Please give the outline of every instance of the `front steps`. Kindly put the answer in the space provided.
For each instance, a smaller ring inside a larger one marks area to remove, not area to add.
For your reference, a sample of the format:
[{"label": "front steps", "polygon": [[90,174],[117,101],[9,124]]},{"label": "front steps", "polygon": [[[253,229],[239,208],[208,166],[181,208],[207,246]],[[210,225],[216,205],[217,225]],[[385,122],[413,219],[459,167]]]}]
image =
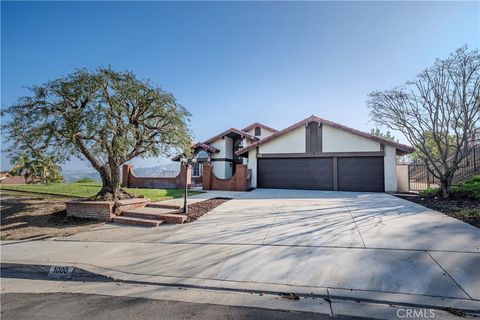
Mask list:
[{"label": "front steps", "polygon": [[155,208],[147,207],[143,207],[145,208],[140,208],[128,211],[123,212],[122,215],[123,216],[134,218],[145,219],[162,220],[169,223],[183,223],[187,219],[186,215],[171,213],[173,211],[170,209]]},{"label": "front steps", "polygon": [[172,204],[163,204],[159,202],[155,203],[148,203],[146,206],[150,208],[163,208],[167,209],[180,210],[182,207],[178,205]]},{"label": "front steps", "polygon": [[123,210],[115,217],[111,221],[116,223],[132,225],[153,227],[157,227],[163,223],[176,223],[180,224],[185,222],[187,218],[186,214],[174,213],[177,212],[181,209],[178,205],[155,203],[145,203],[146,206]]},{"label": "front steps", "polygon": [[134,218],[122,216],[117,216],[112,219],[113,224],[114,223],[123,224],[140,226],[153,227],[157,227],[161,224],[165,222],[161,220],[145,219]]}]

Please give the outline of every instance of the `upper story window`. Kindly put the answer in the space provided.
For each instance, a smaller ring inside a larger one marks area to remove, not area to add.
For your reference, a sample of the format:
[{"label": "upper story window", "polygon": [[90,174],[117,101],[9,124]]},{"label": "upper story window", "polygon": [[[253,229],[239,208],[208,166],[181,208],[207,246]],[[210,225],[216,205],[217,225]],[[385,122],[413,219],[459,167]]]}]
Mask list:
[{"label": "upper story window", "polygon": [[261,128],[259,127],[255,127],[255,130],[254,135],[256,136],[260,136],[261,134]]},{"label": "upper story window", "polygon": [[196,155],[197,160],[198,159],[205,160],[209,159],[209,156],[207,152],[203,150],[199,151]]}]

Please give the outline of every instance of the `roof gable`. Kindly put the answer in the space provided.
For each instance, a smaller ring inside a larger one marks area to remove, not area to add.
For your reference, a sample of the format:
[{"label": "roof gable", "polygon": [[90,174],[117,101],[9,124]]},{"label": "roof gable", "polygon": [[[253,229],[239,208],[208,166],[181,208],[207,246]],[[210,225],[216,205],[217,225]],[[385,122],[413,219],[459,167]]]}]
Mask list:
[{"label": "roof gable", "polygon": [[258,146],[285,134],[301,126],[313,121],[319,122],[324,124],[329,125],[335,128],[343,130],[365,138],[373,140],[387,145],[390,145],[401,151],[402,153],[407,154],[413,152],[415,149],[409,146],[385,139],[351,128],[328,120],[313,115],[292,125],[265,138],[253,143],[246,147],[236,151],[236,155],[240,155]]},{"label": "roof gable", "polygon": [[260,127],[270,131],[274,133],[276,133],[280,131],[278,130],[273,128],[257,122],[255,122],[244,128],[242,130],[246,132],[256,127]]},{"label": "roof gable", "polygon": [[230,133],[235,133],[248,138],[257,142],[258,138],[242,130],[240,130],[235,128],[231,128],[203,142],[205,144],[209,144],[213,142]]}]

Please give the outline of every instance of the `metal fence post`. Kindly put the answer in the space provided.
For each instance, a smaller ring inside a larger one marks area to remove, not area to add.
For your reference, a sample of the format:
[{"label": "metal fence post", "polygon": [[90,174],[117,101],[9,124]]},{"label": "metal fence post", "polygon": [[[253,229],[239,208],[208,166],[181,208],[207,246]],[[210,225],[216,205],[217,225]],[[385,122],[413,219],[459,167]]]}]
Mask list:
[{"label": "metal fence post", "polygon": [[429,173],[430,169],[429,171],[428,166],[425,165],[425,167],[427,170],[426,169],[427,173],[427,189],[430,189],[430,180]]},{"label": "metal fence post", "polygon": [[411,185],[410,170],[410,166],[412,165],[408,165],[407,167],[408,177],[408,191],[410,192],[412,190]]},{"label": "metal fence post", "polygon": [[473,149],[473,157],[474,171],[478,170],[477,169],[477,166],[476,161],[477,163],[476,154],[476,145]]}]

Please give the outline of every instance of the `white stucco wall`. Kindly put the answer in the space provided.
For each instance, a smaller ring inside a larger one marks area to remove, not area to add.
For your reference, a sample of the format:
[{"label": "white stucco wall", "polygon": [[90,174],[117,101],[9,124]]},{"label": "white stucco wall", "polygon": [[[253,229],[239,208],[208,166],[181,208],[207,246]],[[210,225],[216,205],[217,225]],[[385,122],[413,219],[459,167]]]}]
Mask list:
[{"label": "white stucco wall", "polygon": [[306,147],[305,126],[301,126],[285,134],[263,144],[259,146],[259,153],[302,153],[306,152]]},{"label": "white stucco wall", "polygon": [[232,175],[232,162],[226,161],[212,161],[213,171],[214,175],[218,178],[223,179],[227,179],[231,177]]},{"label": "white stucco wall", "polygon": [[219,152],[218,153],[214,153],[212,154],[212,158],[225,158],[226,143],[226,139],[222,139],[220,138],[216,140],[209,145],[219,150]]},{"label": "white stucco wall", "polygon": [[224,158],[231,159],[233,159],[233,139],[229,137],[226,137],[224,138],[225,142],[225,154]]},{"label": "white stucco wall", "polygon": [[251,187],[256,188],[257,186],[257,156],[256,158],[257,153],[256,148],[252,148],[254,149],[249,150],[248,155],[247,169],[251,169]]},{"label": "white stucco wall", "polygon": [[[274,132],[271,131],[262,127],[260,127],[261,129],[261,135],[256,137],[262,139],[269,136],[273,134]],[[255,136],[255,128],[253,128],[246,132],[253,136]]]},{"label": "white stucco wall", "polygon": [[[220,138],[209,144],[219,150],[219,153],[214,153],[210,156],[214,159],[224,158],[229,159],[233,159],[233,139],[228,137],[223,137],[225,138]],[[214,175],[218,178],[223,179],[229,179],[232,175],[232,167],[231,162],[227,161],[212,161],[213,171]]]},{"label": "white stucco wall", "polygon": [[396,165],[397,183],[397,191],[400,192],[409,192],[408,170],[408,165],[406,164],[398,164]]},{"label": "white stucco wall", "polygon": [[323,140],[322,138],[323,147],[323,152],[350,152],[373,151],[380,151],[380,143],[360,136],[354,134],[344,130],[338,129],[328,125],[324,124],[322,130]]},{"label": "white stucco wall", "polygon": [[397,192],[397,182],[396,159],[396,150],[394,147],[385,145],[384,168],[385,190],[387,192]]}]

